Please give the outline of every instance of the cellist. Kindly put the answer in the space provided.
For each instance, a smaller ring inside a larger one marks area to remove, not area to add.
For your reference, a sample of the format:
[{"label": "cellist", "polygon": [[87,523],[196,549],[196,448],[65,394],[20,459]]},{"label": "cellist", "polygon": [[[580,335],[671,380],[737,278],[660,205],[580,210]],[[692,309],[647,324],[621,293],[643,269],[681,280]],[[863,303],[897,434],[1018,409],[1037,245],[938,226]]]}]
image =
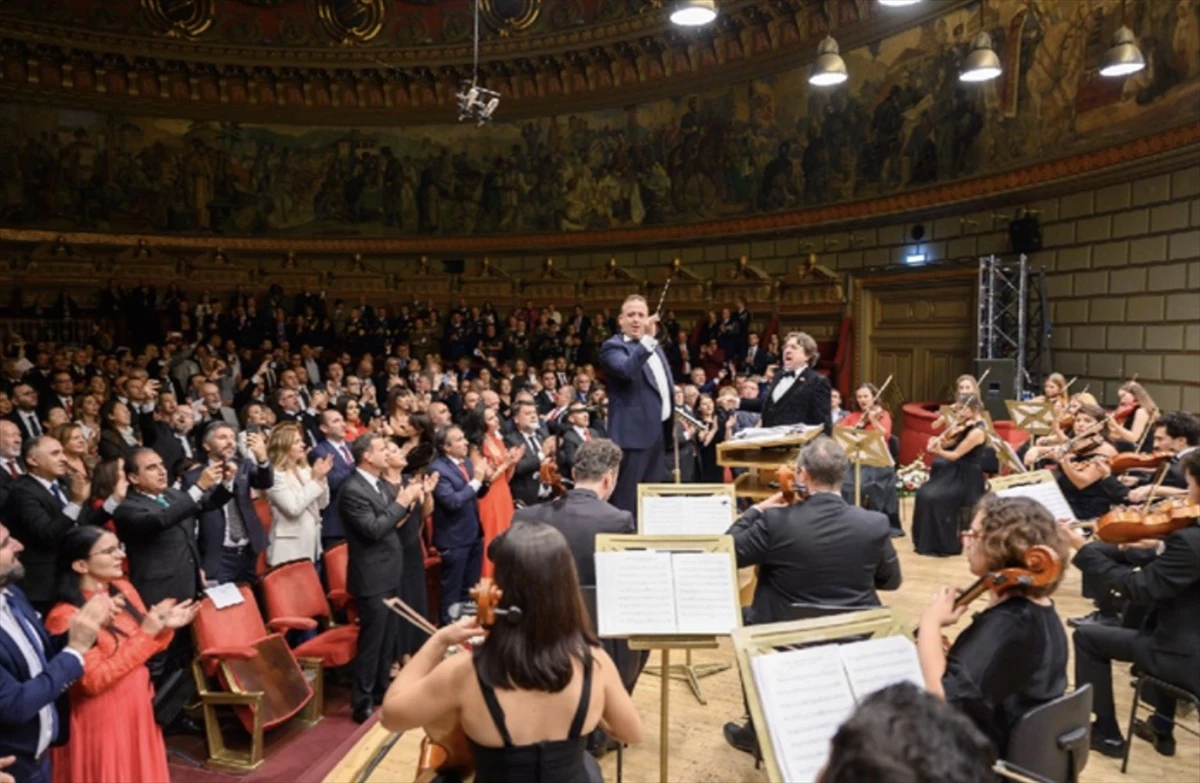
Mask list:
[{"label": "cellist", "polygon": [[[1147,546],[1131,545],[1118,546],[1097,541],[1088,542],[1075,530],[1064,523],[1062,533],[1077,551],[1073,563],[1086,575],[1092,575],[1133,602],[1151,607],[1140,629],[1113,627],[1095,624],[1078,627],[1073,633],[1076,688],[1088,682],[1093,686],[1093,711],[1096,717],[1091,734],[1091,747],[1107,756],[1122,757],[1126,746],[1116,720],[1112,686],[1112,662],[1132,661],[1145,673],[1200,694],[1200,607],[1200,526],[1195,525],[1173,532],[1162,541],[1147,540]],[[1148,697],[1156,706],[1155,714],[1147,721],[1135,720],[1133,734],[1149,742],[1163,755],[1174,755],[1173,726],[1175,699],[1156,692]],[[1200,502],[1200,452],[1192,451],[1181,464],[1191,502]]]},{"label": "cellist", "polygon": [[448,650],[484,633],[473,616],[437,630],[395,679],[384,698],[381,724],[391,732],[405,731],[429,724],[449,714],[457,714],[474,760],[476,783],[583,783],[599,779],[599,768],[586,751],[586,736],[598,727],[621,742],[638,743],[643,732],[640,717],[613,663],[591,631],[571,552],[560,531],[537,522],[518,522],[494,541],[488,551],[501,597],[494,626],[473,652],[446,656]]},{"label": "cellist", "polygon": [[[947,652],[943,646],[942,629],[957,622],[969,606],[956,607],[957,587],[939,588],[921,619],[917,641],[919,658],[927,690],[963,710],[994,743],[1001,758],[1006,756],[1008,736],[1016,723],[1026,712],[1065,693],[1068,652],[1066,638],[1051,597],[1061,580],[1061,571],[1050,583],[1039,587],[1016,586],[994,598],[989,606],[974,617]],[[1023,566],[1030,546],[1050,547],[1064,562],[1067,552],[1054,520],[1041,504],[1025,497],[1002,498],[989,494],[980,499],[970,526],[963,534],[971,573],[980,578],[1001,569]]]}]

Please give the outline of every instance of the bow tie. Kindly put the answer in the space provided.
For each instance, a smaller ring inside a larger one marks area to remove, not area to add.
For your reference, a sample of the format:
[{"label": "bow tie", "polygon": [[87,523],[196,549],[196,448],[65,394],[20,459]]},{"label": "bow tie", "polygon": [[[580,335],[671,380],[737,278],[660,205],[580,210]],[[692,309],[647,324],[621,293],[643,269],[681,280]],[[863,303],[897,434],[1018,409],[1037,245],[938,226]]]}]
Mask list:
[{"label": "bow tie", "polygon": [[797,371],[786,371],[781,374],[780,379],[795,378],[797,377]]}]

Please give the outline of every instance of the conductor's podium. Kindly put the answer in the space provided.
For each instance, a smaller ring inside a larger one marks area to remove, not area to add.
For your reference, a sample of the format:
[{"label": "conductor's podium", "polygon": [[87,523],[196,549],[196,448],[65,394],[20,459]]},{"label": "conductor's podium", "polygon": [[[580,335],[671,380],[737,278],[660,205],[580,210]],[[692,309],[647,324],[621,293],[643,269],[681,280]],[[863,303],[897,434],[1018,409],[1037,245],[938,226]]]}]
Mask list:
[{"label": "conductor's podium", "polygon": [[745,473],[737,476],[734,483],[736,496],[748,498],[756,501],[765,499],[780,491],[777,474],[778,468],[783,465],[795,465],[802,447],[824,431],[818,426],[805,431],[767,439],[746,439],[725,441],[717,445],[717,464],[723,467],[746,469]]}]

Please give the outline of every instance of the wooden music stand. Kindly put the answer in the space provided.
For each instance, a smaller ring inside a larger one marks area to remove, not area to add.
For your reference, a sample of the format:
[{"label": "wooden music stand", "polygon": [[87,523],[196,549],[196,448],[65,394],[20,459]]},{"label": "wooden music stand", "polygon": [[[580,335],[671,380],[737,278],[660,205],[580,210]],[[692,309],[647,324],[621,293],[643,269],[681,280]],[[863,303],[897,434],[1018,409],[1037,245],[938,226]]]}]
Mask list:
[{"label": "wooden music stand", "polygon": [[848,459],[854,464],[855,505],[861,507],[861,469],[862,465],[885,468],[895,466],[882,432],[845,426],[834,427],[833,439],[844,449]]},{"label": "wooden music stand", "polygon": [[[736,518],[736,499],[733,485],[727,484],[638,484],[638,502],[637,529],[639,535],[660,538],[661,534],[647,532],[644,510],[644,499],[648,496],[658,496],[693,497],[697,496],[712,497],[727,496],[730,513],[728,521],[720,532],[710,531],[697,531],[709,535],[725,535]],[[696,665],[692,660],[692,649],[685,649],[685,663],[672,665],[668,673],[670,677],[688,682],[694,695],[703,706],[707,704],[699,679],[730,669],[730,664],[716,663]],[[660,666],[645,666],[644,672],[653,676],[661,676]],[[739,570],[738,579],[741,585],[742,576]]]},{"label": "wooden music stand", "polygon": [[806,431],[768,440],[738,440],[721,442],[717,446],[717,464],[723,467],[748,468],[748,472],[737,477],[734,483],[735,493],[738,498],[746,497],[756,501],[765,499],[778,492],[775,473],[782,464],[794,465],[803,446],[823,433],[822,427],[815,427]]},{"label": "wooden music stand", "polygon": [[[595,552],[615,552],[631,550],[692,551],[728,554],[734,582],[736,586],[736,558],[731,536],[644,536],[609,534],[597,534],[595,541]],[[714,649],[719,646],[718,637],[671,634],[649,636],[629,636],[628,641],[631,650],[661,650],[661,672],[671,672],[670,653],[672,649]],[[660,782],[667,783],[669,763],[669,686],[672,676],[662,676],[660,696]],[[740,629],[741,614],[739,606],[735,614]],[[693,690],[699,692],[698,683],[693,683]],[[736,594],[730,598],[737,604]]]},{"label": "wooden music stand", "polygon": [[1005,403],[1014,427],[1026,431],[1033,437],[1047,434],[1052,432],[1055,419],[1055,412],[1052,404],[1044,401],[1030,401],[1006,400]]},{"label": "wooden music stand", "polygon": [[761,698],[751,667],[751,660],[758,656],[778,652],[780,648],[836,642],[843,639],[875,638],[906,633],[904,622],[889,608],[875,608],[803,620],[743,627],[735,630],[731,636],[752,720],[758,732],[760,748],[770,783],[786,783],[776,755]]}]

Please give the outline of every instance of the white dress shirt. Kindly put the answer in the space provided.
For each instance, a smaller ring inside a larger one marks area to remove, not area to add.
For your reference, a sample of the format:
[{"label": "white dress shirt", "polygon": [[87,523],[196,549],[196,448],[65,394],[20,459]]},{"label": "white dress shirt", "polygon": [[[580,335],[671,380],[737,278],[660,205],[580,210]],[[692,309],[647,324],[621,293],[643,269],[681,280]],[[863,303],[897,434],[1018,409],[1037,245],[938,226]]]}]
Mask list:
[{"label": "white dress shirt", "polygon": [[[772,401],[777,403],[795,383],[800,381],[804,372],[804,369],[795,370],[791,377],[781,377],[774,389],[771,396]],[[785,371],[784,376],[788,373],[793,371]]]},{"label": "white dress shirt", "polygon": [[[71,500],[68,492],[62,489],[61,485],[57,485],[59,490],[67,501],[67,503],[62,509],[63,514],[72,520],[76,520],[81,512],[82,508],[80,504],[76,503]],[[47,480],[34,474],[30,474],[36,480],[54,497],[54,493],[53,487],[57,482]]]},{"label": "white dress shirt", "polygon": [[17,477],[25,473],[18,459],[0,458],[0,470],[12,476],[15,471]]},{"label": "white dress shirt", "polygon": [[[655,381],[656,390],[660,396],[661,406],[661,421],[667,421],[671,416],[671,406],[673,397],[672,388],[665,368],[657,352],[658,342],[655,338],[649,335],[644,335],[639,342],[644,347],[651,353],[647,362]],[[628,342],[634,341],[626,335],[624,339]]]}]

